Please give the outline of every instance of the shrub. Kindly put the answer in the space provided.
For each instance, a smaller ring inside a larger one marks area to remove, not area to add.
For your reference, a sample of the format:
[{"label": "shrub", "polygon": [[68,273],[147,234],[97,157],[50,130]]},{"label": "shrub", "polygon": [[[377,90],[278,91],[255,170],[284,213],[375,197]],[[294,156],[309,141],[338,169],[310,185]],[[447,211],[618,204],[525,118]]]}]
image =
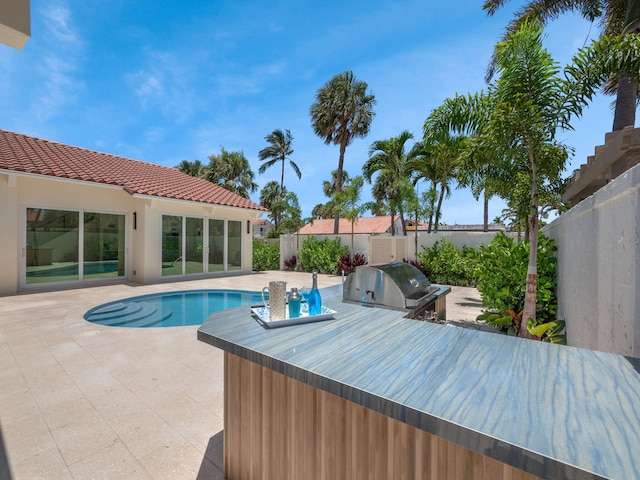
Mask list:
[{"label": "shrub", "polygon": [[342,245],[339,237],[333,240],[326,237],[321,242],[314,237],[309,237],[303,240],[302,246],[298,252],[298,262],[301,270],[307,272],[315,271],[319,273],[332,274],[338,273],[337,267],[337,263],[341,256],[348,254],[348,246]]},{"label": "shrub", "polygon": [[298,256],[294,255],[288,259],[284,259],[284,266],[285,270],[292,271],[296,270],[297,264],[297,257]]},{"label": "shrub", "polygon": [[[489,245],[479,247],[475,254],[477,282],[477,287],[482,296],[483,305],[490,308],[478,318],[512,334],[517,334],[524,304],[529,253],[529,244],[524,242],[518,243],[500,232]],[[555,253],[557,249],[555,241],[539,233],[537,259],[537,269],[536,322],[528,322],[528,331],[544,340],[556,343],[566,343],[566,338],[562,333],[564,329],[564,322],[555,318],[557,307],[556,284],[556,262]]]},{"label": "shrub", "polygon": [[337,267],[338,273],[343,272],[347,275],[353,272],[357,266],[364,265],[368,264],[366,256],[360,253],[353,254],[353,259],[349,254],[342,255],[338,261]]},{"label": "shrub", "polygon": [[473,249],[465,247],[460,251],[452,243],[443,239],[438,241],[430,248],[424,247],[422,252],[417,256],[424,272],[432,283],[452,285],[475,285],[475,266],[473,256]]},{"label": "shrub", "polygon": [[[479,247],[475,255],[476,265],[477,287],[483,297],[483,305],[499,310],[513,310],[519,313],[524,307],[524,303],[529,252],[529,244],[524,242],[518,243],[500,232],[489,245]],[[555,272],[556,262],[555,253],[556,249],[555,242],[540,233],[538,242],[537,281],[537,310],[536,315],[543,319],[550,319],[556,314],[557,300],[555,292]]]},{"label": "shrub", "polygon": [[280,249],[278,243],[271,244],[260,240],[253,240],[252,270],[256,271],[273,270],[278,270],[280,266],[279,264],[280,260]]}]

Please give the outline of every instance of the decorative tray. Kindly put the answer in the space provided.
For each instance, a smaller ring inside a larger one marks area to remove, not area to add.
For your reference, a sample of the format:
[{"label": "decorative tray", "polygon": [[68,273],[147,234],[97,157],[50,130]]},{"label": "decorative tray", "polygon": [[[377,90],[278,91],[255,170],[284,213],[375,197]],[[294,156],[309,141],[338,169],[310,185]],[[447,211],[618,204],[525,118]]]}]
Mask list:
[{"label": "decorative tray", "polygon": [[252,307],[251,311],[253,315],[261,324],[267,328],[275,328],[298,324],[310,323],[320,321],[332,319],[337,312],[323,305],[321,308],[321,313],[316,315],[311,316],[306,312],[301,312],[300,317],[293,318],[289,318],[288,309],[285,309],[287,317],[282,320],[269,321],[269,306]]}]

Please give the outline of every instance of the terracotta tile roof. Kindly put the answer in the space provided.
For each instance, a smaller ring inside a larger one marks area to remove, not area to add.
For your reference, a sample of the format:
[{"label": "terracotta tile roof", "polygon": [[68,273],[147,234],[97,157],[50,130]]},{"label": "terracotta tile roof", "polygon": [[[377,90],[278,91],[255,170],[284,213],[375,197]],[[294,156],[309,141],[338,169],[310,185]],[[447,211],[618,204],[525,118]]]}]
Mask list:
[{"label": "terracotta tile roof", "polygon": [[2,130],[0,130],[0,170],[6,170],[111,185],[120,186],[131,195],[144,195],[257,210],[266,211],[264,207],[227,190],[206,180],[189,176],[173,168],[103,153]]},{"label": "terracotta tile roof", "polygon": [[[359,218],[354,225],[354,233],[367,234],[382,234],[390,230],[391,220],[391,216],[379,216],[368,218]],[[334,233],[334,219],[320,219],[306,225],[298,231],[299,234],[330,235]],[[339,234],[351,234],[351,223],[348,219],[340,218],[339,225]]]}]

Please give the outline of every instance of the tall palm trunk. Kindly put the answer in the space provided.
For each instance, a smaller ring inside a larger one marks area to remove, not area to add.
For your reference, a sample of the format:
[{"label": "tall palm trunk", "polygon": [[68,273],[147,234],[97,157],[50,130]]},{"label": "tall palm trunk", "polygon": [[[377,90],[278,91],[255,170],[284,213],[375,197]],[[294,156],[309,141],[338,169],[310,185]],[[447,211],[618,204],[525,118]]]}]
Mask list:
[{"label": "tall palm trunk", "polygon": [[[621,130],[627,126],[635,126],[635,120],[637,101],[637,83],[630,81],[628,77],[621,76],[619,79],[616,99],[614,116],[613,131]],[[625,21],[626,34],[638,34],[640,31],[640,1],[636,0],[628,0]]]},{"label": "tall palm trunk", "polygon": [[532,151],[530,150],[529,155],[530,159],[531,177],[531,204],[529,224],[530,235],[529,248],[530,248],[527,272],[525,299],[523,313],[519,332],[519,336],[526,338],[533,338],[527,328],[529,318],[536,320],[537,282],[537,269],[538,221],[539,194],[537,178],[537,164]]},{"label": "tall palm trunk", "polygon": [[[343,172],[344,158],[346,147],[346,143],[341,141],[340,146],[340,151],[339,162],[336,177],[336,184],[335,193],[342,192],[343,176]],[[339,231],[339,226],[340,214],[337,210],[334,215],[334,234],[338,235]]]},{"label": "tall palm trunk", "polygon": [[445,186],[443,183],[440,193],[437,206],[436,208],[435,215],[434,233],[438,233],[438,227],[440,219],[441,207],[444,198],[445,192]]},{"label": "tall palm trunk", "polygon": [[615,109],[613,127],[613,131],[621,130],[627,126],[635,126],[637,89],[637,84],[630,81],[626,76],[621,76],[619,79],[616,99],[615,104]]},{"label": "tall palm trunk", "polygon": [[484,209],[483,226],[483,230],[484,232],[488,232],[488,228],[489,208],[489,198],[487,193],[485,189],[484,196]]},{"label": "tall palm trunk", "polygon": [[284,179],[285,161],[285,157],[283,157],[282,160],[282,167],[281,176],[281,180],[280,184],[281,192],[283,192],[284,186]]}]

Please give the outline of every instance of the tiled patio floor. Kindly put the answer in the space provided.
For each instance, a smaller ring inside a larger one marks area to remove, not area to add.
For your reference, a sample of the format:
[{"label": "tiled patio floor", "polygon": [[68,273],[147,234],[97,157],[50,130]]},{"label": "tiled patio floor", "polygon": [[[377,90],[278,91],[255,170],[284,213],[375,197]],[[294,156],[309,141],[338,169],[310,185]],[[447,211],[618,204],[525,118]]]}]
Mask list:
[{"label": "tiled patio floor", "polygon": [[[272,279],[286,280],[289,286],[309,285],[311,275],[291,272],[267,272],[242,276],[142,286],[137,284],[116,285],[0,297],[0,454],[0,479],[27,480],[40,479],[222,479],[223,381],[222,352],[196,339],[197,326],[141,329],[106,327],[85,322],[83,315],[89,308],[113,300],[156,292],[208,288],[227,288],[259,290]],[[479,313],[479,296],[474,288],[454,288],[448,299],[448,319],[469,320]],[[319,287],[341,283],[341,277],[319,275]]]}]

